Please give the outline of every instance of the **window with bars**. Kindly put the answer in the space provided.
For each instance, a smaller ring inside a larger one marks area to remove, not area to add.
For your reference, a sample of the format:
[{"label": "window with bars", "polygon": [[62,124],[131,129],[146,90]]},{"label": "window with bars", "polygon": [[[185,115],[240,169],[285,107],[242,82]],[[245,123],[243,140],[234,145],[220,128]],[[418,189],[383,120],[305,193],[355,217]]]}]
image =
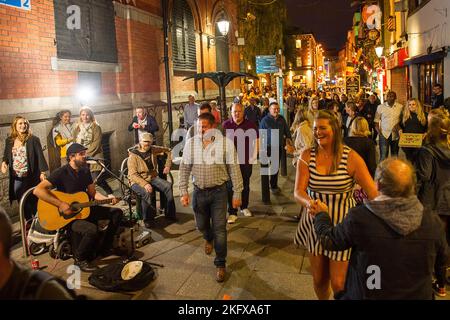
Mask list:
[{"label": "window with bars", "polygon": [[186,0],[174,0],[172,14],[172,56],[174,72],[187,72],[189,73],[197,71],[196,48],[196,44],[194,22],[192,11]]}]

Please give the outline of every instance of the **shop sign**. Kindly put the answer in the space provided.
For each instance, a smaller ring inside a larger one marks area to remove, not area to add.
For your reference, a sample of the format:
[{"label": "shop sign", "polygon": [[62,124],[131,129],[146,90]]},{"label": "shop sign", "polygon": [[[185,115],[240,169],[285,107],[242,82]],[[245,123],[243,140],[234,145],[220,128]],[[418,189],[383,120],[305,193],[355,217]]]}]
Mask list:
[{"label": "shop sign", "polygon": [[382,12],[379,6],[377,5],[365,5],[362,10],[362,15],[363,21],[366,25],[368,29],[376,29],[380,30],[381,28]]},{"label": "shop sign", "polygon": [[404,66],[404,62],[408,57],[408,53],[407,48],[402,48],[386,58],[386,67],[387,69],[391,69]]},{"label": "shop sign", "polygon": [[31,8],[31,0],[0,0],[0,4],[17,8],[25,10],[30,10]]},{"label": "shop sign", "polygon": [[346,88],[346,92],[347,96],[353,96],[358,94],[360,90],[360,76],[358,75],[347,75],[345,79]]}]

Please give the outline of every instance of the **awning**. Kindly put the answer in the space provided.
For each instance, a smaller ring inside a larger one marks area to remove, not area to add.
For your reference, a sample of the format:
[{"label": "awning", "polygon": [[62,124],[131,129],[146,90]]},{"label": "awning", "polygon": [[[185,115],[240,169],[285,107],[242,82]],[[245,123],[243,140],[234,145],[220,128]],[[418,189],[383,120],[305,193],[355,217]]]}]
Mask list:
[{"label": "awning", "polygon": [[420,64],[435,61],[441,60],[448,55],[446,51],[439,51],[433,53],[415,57],[413,58],[408,59],[404,61],[405,65]]}]

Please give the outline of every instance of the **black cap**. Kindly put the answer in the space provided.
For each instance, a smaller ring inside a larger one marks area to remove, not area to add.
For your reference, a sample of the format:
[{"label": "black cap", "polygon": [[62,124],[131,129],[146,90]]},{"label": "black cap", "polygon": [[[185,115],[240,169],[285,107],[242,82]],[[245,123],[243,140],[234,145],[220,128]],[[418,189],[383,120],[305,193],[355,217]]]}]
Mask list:
[{"label": "black cap", "polygon": [[82,145],[78,143],[72,143],[67,150],[67,156],[69,156],[71,154],[75,154],[85,150],[87,150],[87,148]]}]

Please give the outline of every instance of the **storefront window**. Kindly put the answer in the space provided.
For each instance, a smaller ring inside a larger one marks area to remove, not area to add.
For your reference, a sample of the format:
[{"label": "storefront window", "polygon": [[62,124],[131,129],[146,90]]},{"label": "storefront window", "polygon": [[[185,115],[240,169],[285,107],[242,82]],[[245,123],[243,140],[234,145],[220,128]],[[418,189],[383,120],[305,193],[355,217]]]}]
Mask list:
[{"label": "storefront window", "polygon": [[439,61],[435,61],[424,64],[419,64],[419,100],[425,104],[431,104],[432,89],[435,84],[439,84],[443,85],[443,61],[441,60]]}]

